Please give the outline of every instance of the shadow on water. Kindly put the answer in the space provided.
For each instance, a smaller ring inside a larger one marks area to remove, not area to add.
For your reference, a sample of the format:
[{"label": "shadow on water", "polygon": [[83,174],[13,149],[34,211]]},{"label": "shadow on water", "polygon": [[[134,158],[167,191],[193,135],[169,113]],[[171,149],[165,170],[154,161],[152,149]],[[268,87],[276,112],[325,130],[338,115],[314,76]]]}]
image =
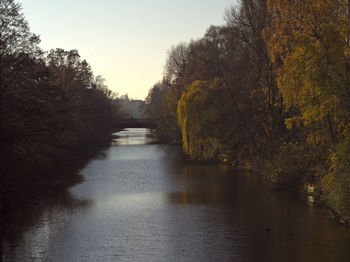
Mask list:
[{"label": "shadow on water", "polygon": [[55,213],[71,213],[78,209],[81,210],[89,207],[91,203],[87,200],[75,199],[67,188],[58,188],[49,190],[35,194],[23,194],[19,196],[13,197],[7,201],[6,206],[2,207],[1,213],[0,238],[0,261],[17,261],[15,257],[16,249],[18,244],[24,241],[26,232],[32,230],[34,226],[36,227],[45,223],[51,223],[48,220],[56,221]]},{"label": "shadow on water", "polygon": [[[168,202],[184,209],[205,207],[209,210],[201,216],[207,217],[208,229],[216,224],[224,224],[226,229],[230,229],[229,237],[236,238],[240,244],[232,253],[239,253],[240,260],[244,257],[246,261],[252,261],[259,256],[261,261],[347,261],[348,257],[347,252],[350,241],[347,228],[340,226],[334,221],[330,221],[327,210],[316,206],[308,205],[306,199],[295,195],[295,193],[276,190],[270,187],[255,174],[239,171],[229,166],[219,165],[197,165],[185,164],[180,169],[178,175],[182,190],[167,194]],[[215,241],[211,245],[215,248]]]},{"label": "shadow on water", "polygon": [[179,169],[178,177],[183,189],[181,192],[174,192],[169,194],[169,201],[174,204],[183,205],[195,204],[200,205],[202,204],[207,205],[231,202],[233,197],[232,192],[236,190],[237,183],[232,183],[233,178],[231,173],[234,169],[228,166],[220,165],[220,166],[212,164],[203,165],[187,165],[184,159],[184,165]]},{"label": "shadow on water", "polygon": [[[30,181],[19,185],[12,184],[7,186],[7,188],[0,197],[0,262],[5,261],[20,261],[16,258],[17,250],[19,243],[23,243],[26,233],[35,227],[37,228],[44,223],[54,224],[57,219],[55,214],[60,213],[70,214],[76,210],[80,210],[88,208],[91,204],[89,200],[79,199],[75,198],[68,189],[85,181],[79,171],[93,159],[101,159],[105,158],[104,149],[110,145],[107,137],[102,144],[97,144],[94,148],[81,152],[71,159],[70,164],[53,170],[48,170],[46,175],[47,179],[40,182],[31,183]],[[7,176],[11,176],[11,172],[8,172]],[[32,259],[37,260],[34,256]]]}]

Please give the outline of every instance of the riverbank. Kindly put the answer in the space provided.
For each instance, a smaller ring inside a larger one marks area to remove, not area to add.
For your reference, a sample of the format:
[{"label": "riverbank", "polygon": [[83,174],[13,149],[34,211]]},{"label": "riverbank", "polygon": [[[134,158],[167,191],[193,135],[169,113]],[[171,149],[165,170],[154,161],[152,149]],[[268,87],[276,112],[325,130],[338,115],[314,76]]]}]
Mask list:
[{"label": "riverbank", "polygon": [[[282,149],[280,153],[275,149],[270,152],[274,152],[270,157],[270,159],[266,159],[266,154],[256,154],[260,151],[255,151],[255,155],[250,154],[239,148],[229,149],[225,146],[220,148],[225,148],[225,153],[216,154],[214,159],[196,159],[187,154],[188,158],[195,163],[221,163],[227,165],[231,165],[245,173],[248,172],[260,177],[266,181],[265,185],[269,184],[268,188],[281,191],[291,192],[297,196],[305,198],[308,202],[323,206],[327,208],[329,212],[329,218],[338,222],[337,223],[349,226],[350,224],[349,209],[346,205],[346,196],[343,201],[339,198],[335,199],[331,202],[324,188],[322,179],[328,171],[327,160],[321,160],[324,162],[316,164],[317,169],[306,168],[305,161],[306,158],[299,163],[296,159],[300,156],[289,155]],[[212,145],[210,143],[200,145],[206,151],[210,150],[205,148]],[[333,197],[339,195],[341,191],[333,192]],[[198,150],[194,152],[199,156],[203,156]],[[180,147],[183,147],[181,143],[177,142],[175,144]],[[192,146],[197,143],[191,140]],[[169,141],[163,141],[164,144]]]},{"label": "riverbank", "polygon": [[[70,152],[69,157],[69,161],[65,161],[64,166],[62,163],[59,165],[55,165],[55,169],[46,169],[35,175],[35,177],[39,177],[42,179],[32,180],[33,179],[19,181],[15,178],[25,176],[19,172],[24,171],[20,168],[14,169],[15,170],[7,169],[6,172],[6,177],[4,177],[5,182],[1,184],[0,207],[0,217],[6,217],[7,210],[20,209],[22,207],[29,208],[35,206],[35,204],[30,204],[32,199],[34,203],[40,201],[40,199],[55,198],[57,194],[59,195],[66,191],[70,187],[83,182],[83,178],[79,172],[90,160],[96,158],[102,150],[106,149],[110,144],[113,138],[113,132],[109,132],[96,138],[74,152]],[[25,202],[25,206],[21,204]]]},{"label": "riverbank", "polygon": [[58,167],[54,170],[50,169],[45,170],[45,174],[46,180],[36,181],[24,181],[15,185],[12,183],[6,184],[12,188],[4,188],[4,184],[2,184],[2,195],[0,195],[0,261],[2,261],[2,248],[3,242],[14,243],[23,237],[25,232],[30,229],[32,225],[37,223],[41,219],[41,215],[48,207],[52,207],[68,209],[72,209],[78,206],[84,206],[88,204],[84,201],[78,201],[72,198],[69,188],[83,182],[85,180],[79,171],[86,166],[88,162],[97,157],[104,150],[109,147],[111,142],[114,137],[112,132],[108,132],[88,144],[71,155],[71,159],[67,165]]}]

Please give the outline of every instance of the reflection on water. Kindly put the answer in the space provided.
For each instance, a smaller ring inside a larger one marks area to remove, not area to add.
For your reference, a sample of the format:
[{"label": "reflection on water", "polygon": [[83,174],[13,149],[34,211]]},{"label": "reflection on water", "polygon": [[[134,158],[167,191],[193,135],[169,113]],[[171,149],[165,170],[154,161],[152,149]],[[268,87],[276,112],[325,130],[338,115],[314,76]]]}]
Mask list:
[{"label": "reflection on water", "polygon": [[275,192],[265,186],[255,174],[240,174],[230,166],[211,164],[201,164],[188,162],[177,147],[152,143],[147,130],[129,129],[118,133],[113,145],[81,171],[86,181],[51,200],[43,202],[38,201],[27,209],[18,209],[6,223],[8,228],[4,240],[4,261],[294,261],[350,261],[350,253],[348,249],[350,242],[349,229],[343,227],[330,220],[326,211],[314,204],[309,206],[306,199],[300,199],[287,192]]},{"label": "reflection on water", "polygon": [[147,129],[139,128],[138,129],[134,128],[129,128],[121,131],[117,133],[116,138],[112,143],[112,145],[120,146],[121,145],[143,145],[149,143],[150,143],[154,140],[150,137],[151,135],[151,131]]},{"label": "reflection on water", "polygon": [[60,190],[38,196],[31,198],[23,198],[15,199],[9,206],[1,226],[2,230],[3,256],[4,261],[45,261],[48,251],[50,253],[52,241],[60,231],[71,214],[77,210],[82,210],[89,207],[90,203],[88,200],[80,200],[73,197],[71,193],[65,190]]}]

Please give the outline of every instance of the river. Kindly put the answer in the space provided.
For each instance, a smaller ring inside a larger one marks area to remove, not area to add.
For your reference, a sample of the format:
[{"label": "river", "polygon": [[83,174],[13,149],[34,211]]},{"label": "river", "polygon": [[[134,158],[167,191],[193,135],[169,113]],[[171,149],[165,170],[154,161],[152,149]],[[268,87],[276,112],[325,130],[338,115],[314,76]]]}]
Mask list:
[{"label": "river", "polygon": [[29,210],[14,215],[9,236],[3,240],[3,261],[10,261],[164,261],[309,261],[350,261],[350,229],[338,224],[330,218],[327,210],[316,205],[310,200],[299,197],[292,193],[274,190],[267,186],[255,175],[239,172],[230,166],[205,163],[194,163],[186,160],[179,147],[154,143],[147,129],[128,129],[117,133],[117,137],[111,146],[90,162],[81,171],[84,181],[66,192],[53,194],[52,199],[44,201],[40,200]]}]

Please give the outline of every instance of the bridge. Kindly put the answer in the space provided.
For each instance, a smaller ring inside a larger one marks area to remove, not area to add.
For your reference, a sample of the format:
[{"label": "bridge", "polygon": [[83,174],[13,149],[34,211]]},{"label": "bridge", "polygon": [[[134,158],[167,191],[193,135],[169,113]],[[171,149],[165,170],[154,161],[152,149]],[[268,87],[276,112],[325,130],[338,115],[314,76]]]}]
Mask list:
[{"label": "bridge", "polygon": [[154,119],[150,118],[122,118],[120,119],[116,119],[113,124],[112,123],[113,128],[149,128],[153,129],[156,128],[156,124]]}]

